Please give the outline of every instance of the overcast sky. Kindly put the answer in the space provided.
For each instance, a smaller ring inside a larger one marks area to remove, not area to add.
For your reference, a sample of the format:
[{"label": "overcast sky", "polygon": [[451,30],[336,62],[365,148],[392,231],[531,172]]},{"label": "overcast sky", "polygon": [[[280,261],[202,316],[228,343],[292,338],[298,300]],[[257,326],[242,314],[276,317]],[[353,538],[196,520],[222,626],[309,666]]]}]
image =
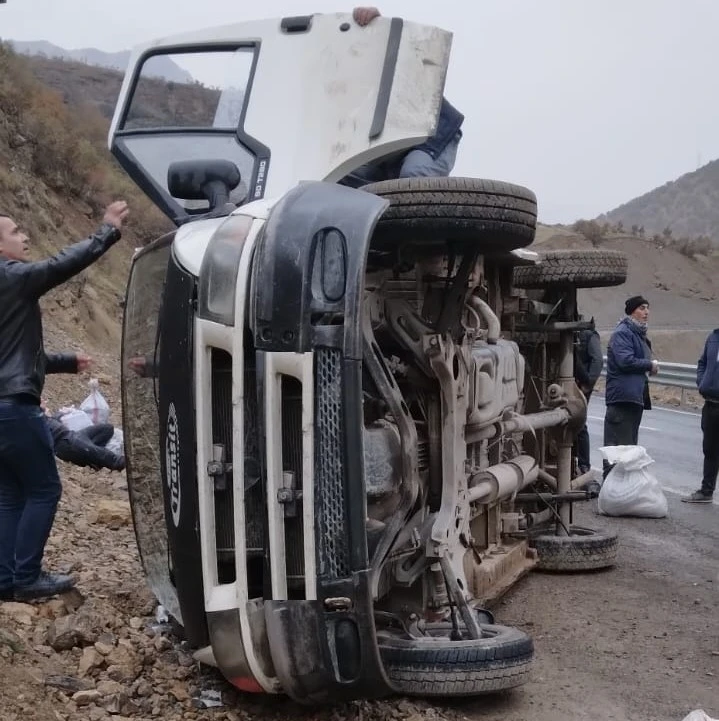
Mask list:
[{"label": "overcast sky", "polygon": [[[501,179],[526,185],[536,191],[543,222],[570,222],[580,217],[593,217],[719,157],[719,98],[717,91],[719,2],[714,0],[402,0],[386,0],[379,5],[384,14],[439,26],[455,33],[446,96],[466,115],[465,132],[454,174]],[[69,49],[91,46],[110,51],[121,50],[154,37],[216,24],[268,17],[352,9],[334,0],[264,0],[260,2],[237,0],[9,0],[0,7],[0,37],[5,39],[46,40]]]}]

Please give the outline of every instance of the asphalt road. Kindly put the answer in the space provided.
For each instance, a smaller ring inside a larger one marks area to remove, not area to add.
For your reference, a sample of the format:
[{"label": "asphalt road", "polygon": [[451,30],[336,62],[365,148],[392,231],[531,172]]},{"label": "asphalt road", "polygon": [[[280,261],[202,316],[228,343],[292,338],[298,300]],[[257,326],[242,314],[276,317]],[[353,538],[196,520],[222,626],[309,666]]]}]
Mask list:
[{"label": "asphalt road", "polygon": [[[596,501],[575,504],[575,524],[618,534],[619,548],[616,567],[606,572],[562,575],[534,572],[513,588],[496,609],[498,622],[524,629],[534,639],[536,660],[531,682],[506,696],[454,705],[455,721],[681,721],[691,710],[704,709],[711,718],[719,719],[719,510],[716,505],[681,503],[680,496],[698,488],[702,462],[700,415],[662,408],[645,413],[639,439],[656,463],[652,468],[668,496],[668,517],[660,519],[626,517],[614,518],[599,515]],[[588,422],[595,466],[600,466],[604,408],[604,398],[598,395],[590,405]]]},{"label": "asphalt road", "polygon": [[[666,493],[672,495],[684,495],[700,488],[703,458],[701,449],[702,439],[699,414],[672,409],[656,408],[644,413],[640,431],[639,444],[646,448],[647,452],[655,462],[650,468],[659,481]],[[601,456],[597,449],[602,446],[604,410],[605,412],[604,397],[593,397],[590,403],[588,414],[588,425],[592,450],[592,465],[596,468],[601,468],[602,462]],[[719,502],[715,497],[715,505]]]}]

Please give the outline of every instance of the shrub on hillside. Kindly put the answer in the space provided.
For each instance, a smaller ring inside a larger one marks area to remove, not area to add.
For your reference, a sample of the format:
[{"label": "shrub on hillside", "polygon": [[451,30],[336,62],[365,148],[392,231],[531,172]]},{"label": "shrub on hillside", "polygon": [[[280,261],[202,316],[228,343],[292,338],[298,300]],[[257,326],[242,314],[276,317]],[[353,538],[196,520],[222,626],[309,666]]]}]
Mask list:
[{"label": "shrub on hillside", "polygon": [[92,106],[74,107],[66,105],[61,96],[35,79],[29,69],[25,58],[19,56],[7,45],[0,43],[0,128],[5,125],[9,147],[18,146],[12,157],[54,191],[87,202],[96,213],[122,189],[122,196],[131,204],[134,226],[142,235],[156,236],[168,228],[167,221],[144,195],[130,183],[105,146],[108,123]]},{"label": "shrub on hillside", "polygon": [[600,245],[604,239],[608,228],[608,224],[605,224],[606,228],[602,226],[594,220],[587,221],[582,219],[575,222],[572,227],[574,231],[582,235],[595,246]]},{"label": "shrub on hillside", "polygon": [[692,239],[686,238],[678,239],[671,244],[677,251],[688,258],[693,259],[698,255],[708,255],[713,250],[714,246],[711,240],[708,237],[700,236]]}]

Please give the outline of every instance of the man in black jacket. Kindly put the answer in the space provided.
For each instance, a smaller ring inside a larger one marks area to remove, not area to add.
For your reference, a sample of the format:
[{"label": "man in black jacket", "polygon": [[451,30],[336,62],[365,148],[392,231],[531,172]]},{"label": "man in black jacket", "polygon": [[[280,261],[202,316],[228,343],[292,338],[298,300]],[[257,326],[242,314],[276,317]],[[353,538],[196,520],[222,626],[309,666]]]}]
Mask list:
[{"label": "man in black jacket", "polygon": [[75,584],[70,576],[47,573],[42,570],[42,559],[61,493],[61,485],[56,465],[52,439],[40,402],[46,372],[77,371],[77,357],[72,368],[68,367],[69,357],[47,358],[43,346],[42,321],[39,302],[41,296],[89,266],[119,240],[122,224],[128,213],[127,203],[118,200],[106,209],[102,224],[96,233],[44,261],[29,262],[29,239],[10,217],[0,214],[0,600],[16,599],[21,600],[50,596],[70,589]]},{"label": "man in black jacket", "polygon": [[[588,403],[594,388],[603,368],[603,355],[599,335],[594,328],[582,330],[578,334],[574,357],[575,381],[585,397]],[[577,460],[580,474],[584,474],[591,470],[589,434],[586,423],[577,435]]]},{"label": "man in black jacket", "polygon": [[702,355],[697,364],[697,387],[704,400],[701,422],[701,426],[703,437],[703,450],[704,458],[702,484],[699,489],[681,500],[688,503],[712,503],[719,472],[719,329],[716,329],[707,337]]}]

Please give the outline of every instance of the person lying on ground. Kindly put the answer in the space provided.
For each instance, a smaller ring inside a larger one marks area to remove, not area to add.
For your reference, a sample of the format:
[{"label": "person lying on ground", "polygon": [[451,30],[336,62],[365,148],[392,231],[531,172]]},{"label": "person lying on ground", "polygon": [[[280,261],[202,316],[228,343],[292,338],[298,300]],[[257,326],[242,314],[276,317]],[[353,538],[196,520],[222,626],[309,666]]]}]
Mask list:
[{"label": "person lying on ground", "polygon": [[47,422],[53,439],[55,455],[61,460],[83,467],[90,467],[96,470],[103,468],[121,472],[125,467],[125,456],[109,450],[105,447],[114,434],[114,426],[110,424],[99,424],[91,425],[79,431],[71,431],[56,417],[48,415]]}]

